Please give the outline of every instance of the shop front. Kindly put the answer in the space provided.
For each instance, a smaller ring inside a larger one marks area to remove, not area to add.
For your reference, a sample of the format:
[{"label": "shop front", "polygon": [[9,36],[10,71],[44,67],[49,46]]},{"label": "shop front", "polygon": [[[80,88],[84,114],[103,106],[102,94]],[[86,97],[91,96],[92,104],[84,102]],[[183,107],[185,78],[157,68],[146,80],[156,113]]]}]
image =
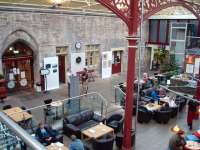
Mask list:
[{"label": "shop front", "polygon": [[28,89],[33,88],[34,79],[33,78],[33,52],[31,48],[26,44],[24,42],[18,41],[9,46],[4,52],[3,56],[2,57],[2,62],[4,77],[6,81],[6,85],[9,91],[14,91],[22,89]]}]

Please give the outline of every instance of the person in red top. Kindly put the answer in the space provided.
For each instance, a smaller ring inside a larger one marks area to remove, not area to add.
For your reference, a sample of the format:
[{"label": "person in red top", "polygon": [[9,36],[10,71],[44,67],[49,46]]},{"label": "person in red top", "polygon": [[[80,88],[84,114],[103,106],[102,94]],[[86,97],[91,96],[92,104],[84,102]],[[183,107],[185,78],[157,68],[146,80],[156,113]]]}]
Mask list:
[{"label": "person in red top", "polygon": [[190,130],[192,130],[193,120],[195,119],[197,110],[197,103],[194,101],[190,100],[188,104],[188,108],[187,123],[188,125]]}]

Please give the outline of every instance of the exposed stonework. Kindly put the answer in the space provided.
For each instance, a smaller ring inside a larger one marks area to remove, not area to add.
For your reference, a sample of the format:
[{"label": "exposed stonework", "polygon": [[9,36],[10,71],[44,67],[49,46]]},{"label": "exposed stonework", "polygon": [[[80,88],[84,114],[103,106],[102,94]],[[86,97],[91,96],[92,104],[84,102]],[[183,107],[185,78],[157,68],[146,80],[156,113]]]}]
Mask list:
[{"label": "exposed stonework", "polygon": [[[16,40],[23,40],[33,49],[34,53],[34,76],[35,82],[40,81],[39,74],[39,70],[42,64],[43,58],[49,56],[56,56],[56,46],[68,46],[69,53],[76,51],[74,44],[78,41],[82,42],[82,46],[81,51],[84,51],[85,49],[84,45],[93,44],[100,44],[100,51],[108,51],[112,48],[125,47],[123,48],[127,49],[127,42],[125,38],[127,35],[127,30],[126,26],[119,18],[112,16],[88,15],[76,14],[42,13],[34,12],[30,12],[0,11],[0,57],[6,48]],[[127,50],[123,54],[123,71],[126,72],[127,56]]]}]

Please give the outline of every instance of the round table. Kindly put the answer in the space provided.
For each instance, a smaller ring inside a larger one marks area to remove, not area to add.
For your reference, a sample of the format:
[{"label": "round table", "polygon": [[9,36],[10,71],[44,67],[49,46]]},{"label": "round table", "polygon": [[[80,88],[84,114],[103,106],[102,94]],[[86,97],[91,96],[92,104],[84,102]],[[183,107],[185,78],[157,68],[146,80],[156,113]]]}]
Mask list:
[{"label": "round table", "polygon": [[192,141],[187,141],[187,143],[184,147],[184,150],[200,150],[200,143]]},{"label": "round table", "polygon": [[55,101],[57,102],[53,102],[52,101],[51,106],[56,108],[56,117],[55,118],[56,120],[59,119],[58,114],[58,109],[61,105],[62,107],[63,102],[59,101]]}]

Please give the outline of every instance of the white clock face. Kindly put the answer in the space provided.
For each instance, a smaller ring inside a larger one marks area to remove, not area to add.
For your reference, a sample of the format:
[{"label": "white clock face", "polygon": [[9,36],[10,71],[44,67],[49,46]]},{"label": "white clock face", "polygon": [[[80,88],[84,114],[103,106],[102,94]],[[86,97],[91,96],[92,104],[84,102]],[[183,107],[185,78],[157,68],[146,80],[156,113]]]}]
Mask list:
[{"label": "white clock face", "polygon": [[75,45],[76,48],[80,49],[81,47],[81,43],[79,42],[78,41]]}]

